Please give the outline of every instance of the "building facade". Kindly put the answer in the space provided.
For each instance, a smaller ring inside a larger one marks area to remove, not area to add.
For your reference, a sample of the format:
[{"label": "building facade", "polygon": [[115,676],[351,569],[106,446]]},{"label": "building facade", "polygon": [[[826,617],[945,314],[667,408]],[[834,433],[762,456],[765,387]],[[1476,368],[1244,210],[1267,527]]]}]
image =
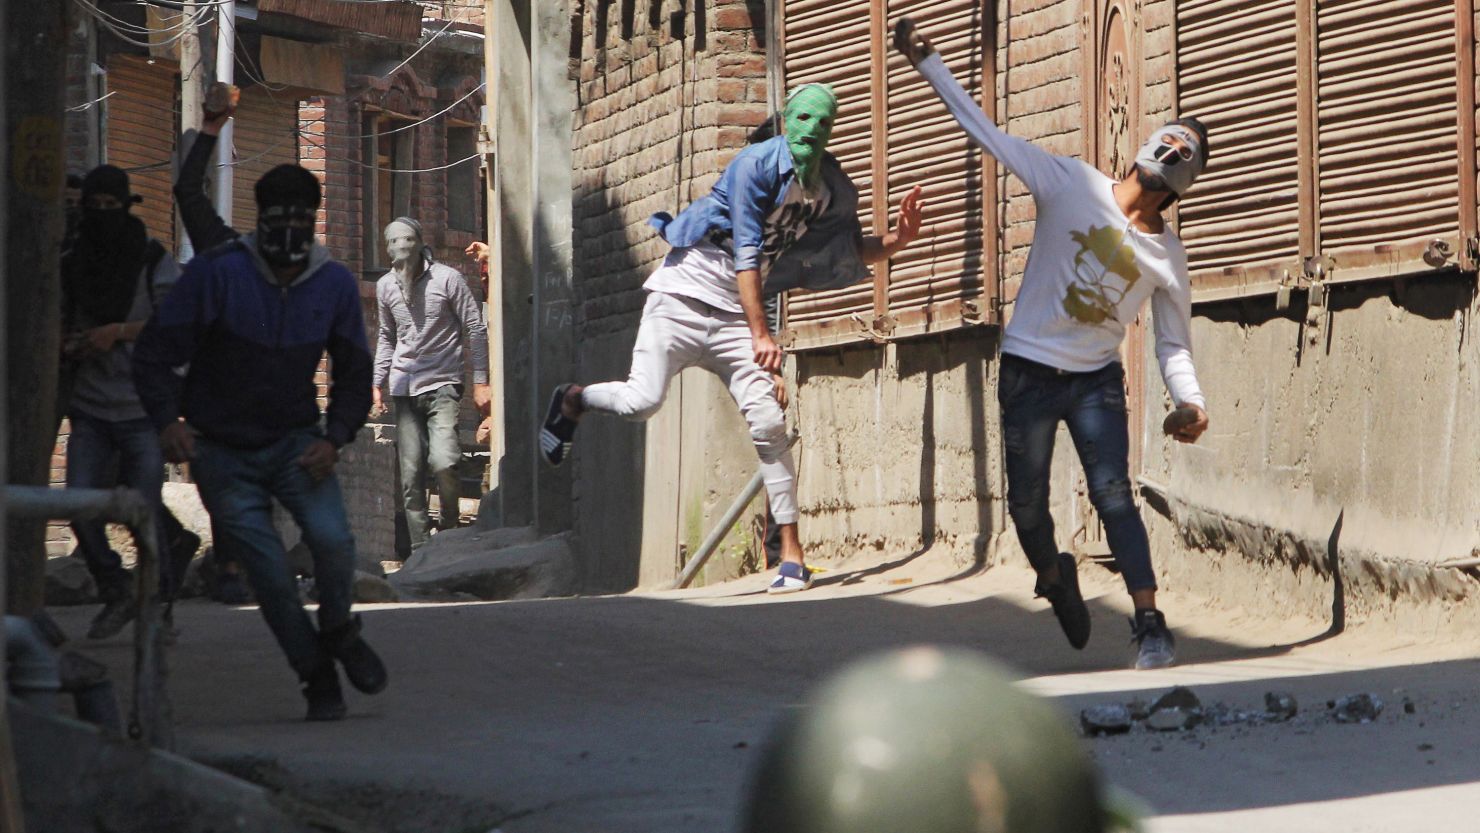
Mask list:
[{"label": "building facade", "polygon": [[[1020,557],[1006,518],[995,388],[1000,327],[1010,319],[1033,231],[1033,205],[1023,185],[969,147],[887,42],[894,19],[912,14],[983,108],[1008,132],[1119,175],[1149,132],[1178,115],[1198,116],[1211,128],[1211,165],[1173,216],[1190,254],[1194,285],[1194,350],[1213,425],[1197,446],[1173,444],[1156,430],[1169,405],[1152,352],[1149,318],[1136,322],[1126,345],[1134,466],[1164,583],[1218,594],[1227,583],[1320,614],[1337,599],[1379,615],[1402,608],[1451,611],[1470,588],[1463,566],[1480,543],[1473,461],[1480,438],[1463,416],[1477,400],[1468,322],[1476,306],[1475,4],[1469,0],[1302,3],[1295,0],[973,0],[926,4],[891,0],[653,3],[651,9],[594,0],[572,3],[575,108],[575,347],[582,381],[623,375],[641,304],[640,283],[666,249],[641,222],[651,210],[674,210],[701,194],[788,85],[829,80],[843,100],[832,149],[862,188],[862,225],[878,230],[905,190],[918,182],[928,191],[931,234],[858,288],[787,299],[784,335],[790,342],[805,543],[818,558],[874,553],[891,561],[924,550],[962,565]],[[744,433],[723,391],[695,370],[677,379],[664,410],[645,426],[591,423],[577,444],[570,491],[591,581],[603,588],[662,584],[754,468]],[[1062,545],[1092,556],[1106,547],[1066,436],[1060,439],[1052,492]],[[711,578],[755,564],[754,544],[738,529],[729,541],[734,561]]]},{"label": "building facade", "polygon": [[[319,176],[325,187],[318,231],[333,255],[361,277],[368,336],[373,350],[376,334],[375,281],[387,271],[381,239],[383,226],[399,215],[419,218],[437,258],[462,271],[481,298],[478,264],[463,253],[470,243],[482,237],[486,221],[482,163],[477,144],[482,115],[482,12],[459,4],[401,2],[362,4],[263,0],[237,4],[234,69],[242,99],[232,125],[231,161],[215,175],[232,180],[231,226],[247,232],[255,226],[254,182],[272,166],[299,163]],[[193,254],[178,225],[171,191],[176,165],[184,153],[180,36],[189,19],[164,7],[99,2],[99,15],[80,15],[69,44],[67,155],[69,171],[81,173],[104,161],[126,169],[143,200],[134,210],[182,262]],[[404,528],[398,545],[399,496],[393,426],[387,417],[372,421],[346,451],[339,470],[363,559],[377,561],[404,555]],[[465,496],[475,499],[481,494],[488,454],[472,440],[479,418],[469,402],[461,422],[467,463]],[[206,66],[214,66],[215,11],[198,21]],[[47,546],[55,555],[71,550],[66,528],[56,527]],[[64,482],[65,422],[54,459],[54,482]],[[130,25],[154,31],[139,42]],[[319,395],[328,395],[328,373],[324,373]]]}]

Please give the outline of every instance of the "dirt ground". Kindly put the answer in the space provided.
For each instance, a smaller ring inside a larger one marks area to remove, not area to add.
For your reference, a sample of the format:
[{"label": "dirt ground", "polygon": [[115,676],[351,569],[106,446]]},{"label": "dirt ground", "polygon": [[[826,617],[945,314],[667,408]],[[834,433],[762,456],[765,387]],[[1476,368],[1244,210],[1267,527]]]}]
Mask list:
[{"label": "dirt ground", "polygon": [[[1117,578],[1096,567],[1084,568],[1096,629],[1084,653],[1068,648],[1044,602],[1032,600],[1030,573],[1014,566],[964,572],[927,555],[863,567],[832,566],[812,591],[778,599],[765,596],[763,575],[693,591],[501,603],[367,606],[367,634],[391,666],[392,686],[378,698],[349,693],[351,717],[339,724],[305,724],[294,680],[256,611],[191,601],[176,611],[181,634],[170,658],[180,751],[360,821],[364,829],[424,833],[656,833],[733,830],[755,751],[778,716],[842,663],[880,649],[922,643],[968,646],[992,656],[1020,672],[1026,687],[1057,702],[1071,721],[1086,706],[1154,698],[1174,685],[1190,686],[1205,704],[1257,710],[1268,690],[1292,693],[1302,709],[1291,722],[1201,727],[1171,734],[1146,731],[1083,740],[1111,782],[1145,800],[1153,833],[1471,830],[1480,801],[1479,649],[1438,632],[1396,634],[1357,623],[1333,636],[1326,622],[1211,607],[1197,597],[1164,592],[1161,605],[1179,637],[1180,664],[1155,673],[1131,671],[1127,601]],[[1326,701],[1363,691],[1378,695],[1388,706],[1373,724],[1339,724],[1328,715]],[[121,638],[82,646],[126,680],[130,644]],[[83,633],[91,608],[56,611],[68,633]]]}]

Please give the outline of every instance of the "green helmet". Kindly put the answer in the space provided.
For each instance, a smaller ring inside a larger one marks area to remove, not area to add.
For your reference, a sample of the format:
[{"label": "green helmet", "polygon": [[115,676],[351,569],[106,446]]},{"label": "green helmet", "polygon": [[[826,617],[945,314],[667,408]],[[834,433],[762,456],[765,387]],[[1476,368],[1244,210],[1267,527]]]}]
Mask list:
[{"label": "green helmet", "polygon": [[1007,673],[980,655],[965,650],[922,647],[888,653],[856,663],[836,674],[817,691],[810,704],[787,717],[762,753],[744,812],[746,833],[1106,833],[1110,828],[1097,771],[1066,720],[1049,704],[1014,687]]}]

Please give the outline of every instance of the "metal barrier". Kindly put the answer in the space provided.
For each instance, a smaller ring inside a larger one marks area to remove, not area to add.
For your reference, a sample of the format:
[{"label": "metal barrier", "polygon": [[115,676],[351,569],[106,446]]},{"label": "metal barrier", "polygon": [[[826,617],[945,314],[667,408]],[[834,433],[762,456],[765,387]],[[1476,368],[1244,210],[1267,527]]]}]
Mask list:
[{"label": "metal barrier", "polygon": [[166,670],[163,647],[164,631],[161,625],[156,595],[160,573],[161,555],[154,509],[143,496],[130,489],[69,489],[10,485],[5,487],[6,517],[52,520],[97,520],[120,523],[128,527],[137,545],[138,553],[134,574],[136,599],[138,606],[134,632],[134,659],[133,700],[128,726],[129,737],[146,744],[171,750],[174,744],[173,729],[165,686]]}]

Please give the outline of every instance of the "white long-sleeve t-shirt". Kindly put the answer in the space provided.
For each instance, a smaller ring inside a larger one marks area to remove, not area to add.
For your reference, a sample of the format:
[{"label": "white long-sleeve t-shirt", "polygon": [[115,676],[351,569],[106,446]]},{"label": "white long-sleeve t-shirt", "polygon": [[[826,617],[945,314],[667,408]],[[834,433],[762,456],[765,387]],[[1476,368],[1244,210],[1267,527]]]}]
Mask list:
[{"label": "white long-sleeve t-shirt", "polygon": [[1114,198],[1115,181],[1082,161],[1052,154],[996,128],[955,79],[938,55],[931,55],[918,67],[972,140],[1024,182],[1034,198],[1036,210],[1034,238],[1013,313],[1003,337],[1002,352],[1068,371],[1088,373],[1116,361],[1128,326],[1150,298],[1157,356],[1167,389],[1176,403],[1206,407],[1194,368],[1191,347],[1191,290],[1185,249],[1169,225],[1159,234],[1142,233],[1127,217]]}]

